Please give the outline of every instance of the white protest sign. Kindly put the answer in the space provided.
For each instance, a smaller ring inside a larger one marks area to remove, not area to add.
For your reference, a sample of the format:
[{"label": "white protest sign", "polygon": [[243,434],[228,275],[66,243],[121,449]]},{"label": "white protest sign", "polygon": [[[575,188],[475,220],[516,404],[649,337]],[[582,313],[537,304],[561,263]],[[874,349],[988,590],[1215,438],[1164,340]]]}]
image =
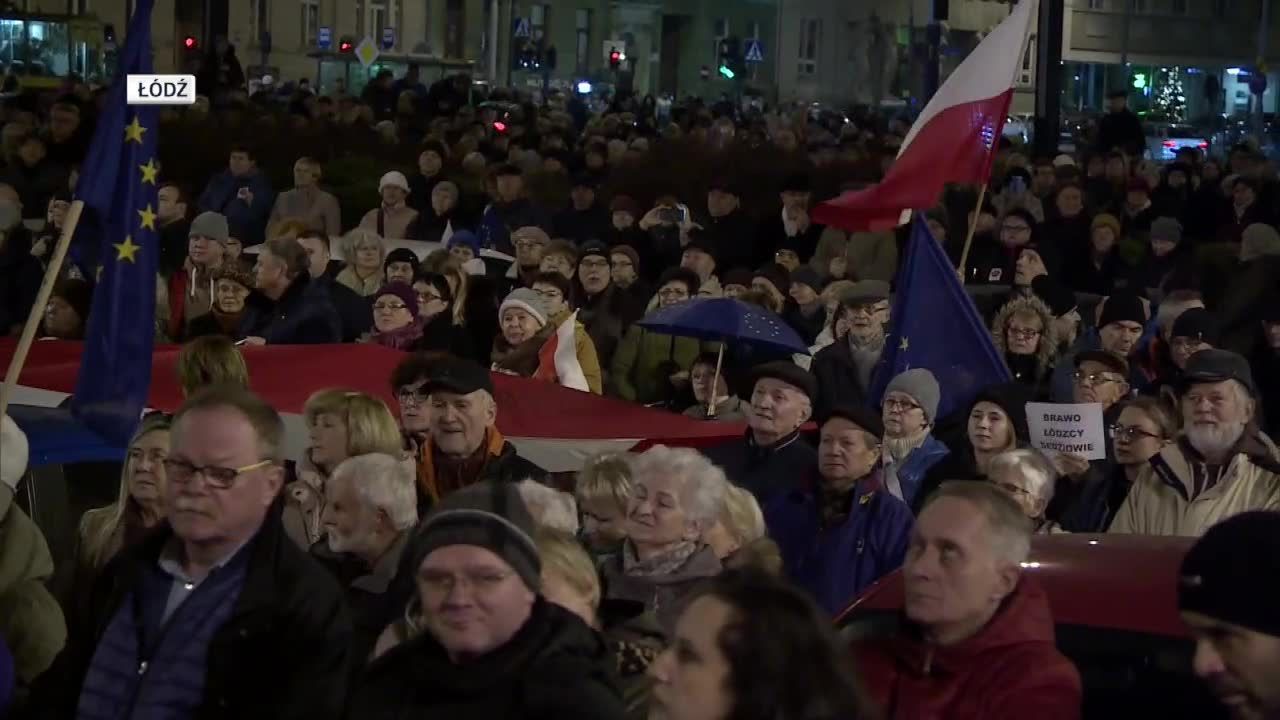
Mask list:
[{"label": "white protest sign", "polygon": [[1106,458],[1105,429],[1101,404],[1096,403],[1076,404],[1027,403],[1026,410],[1032,446],[1045,451],[1056,451],[1080,456],[1087,460],[1100,460]]}]

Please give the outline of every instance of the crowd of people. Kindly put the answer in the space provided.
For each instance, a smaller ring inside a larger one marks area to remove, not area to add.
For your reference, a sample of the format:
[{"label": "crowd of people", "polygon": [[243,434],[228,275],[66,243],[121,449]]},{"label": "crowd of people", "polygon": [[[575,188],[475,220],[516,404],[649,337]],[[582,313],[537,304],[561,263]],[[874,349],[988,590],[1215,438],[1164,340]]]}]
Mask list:
[{"label": "crowd of people", "polygon": [[[1197,643],[1195,670],[1240,718],[1280,714],[1280,633],[1272,584],[1280,537],[1280,296],[1280,181],[1269,161],[1246,145],[1217,160],[1190,149],[1165,167],[1128,155],[1124,102],[1115,100],[1095,149],[1042,158],[1002,145],[987,191],[954,186],[925,215],[931,229],[975,293],[1012,380],[985,387],[956,413],[941,415],[939,378],[923,367],[890,377],[882,398],[871,395],[885,346],[904,232],[847,232],[814,222],[815,173],[840,153],[889,159],[902,128],[870,121],[837,128],[764,124],[764,141],[809,169],[780,178],[772,207],[744,207],[741,180],[721,172],[699,197],[606,195],[642,157],[660,157],[677,143],[705,143],[721,152],[761,142],[762,123],[700,109],[665,127],[641,103],[621,103],[594,117],[556,97],[527,118],[467,106],[458,83],[430,88],[383,77],[363,99],[298,94],[288,113],[346,124],[367,116],[415,137],[416,172],[389,169],[378,180],[378,206],[345,219],[317,157],[296,158],[291,189],[275,194],[251,143],[232,146],[226,169],[211,177],[160,179],[156,338],[183,343],[178,372],[188,400],[175,415],[148,414],[131,442],[114,503],[85,513],[62,588],[40,530],[9,502],[25,470],[24,439],[6,418],[1,499],[0,612],[0,659],[13,658],[24,717],[459,717],[741,719],[1080,717],[1083,689],[1079,670],[1056,648],[1046,592],[1025,571],[1034,535],[1060,532],[1203,536],[1184,560],[1180,602]],[[658,446],[636,454],[594,456],[573,476],[548,474],[501,435],[492,372],[507,373],[745,428],[738,438],[704,450]],[[43,116],[20,103],[8,108],[0,202],[0,329],[20,332],[63,219],[93,104],[73,95],[58,98]],[[306,453],[287,458],[281,416],[256,395],[239,347],[369,342],[406,353],[387,383],[395,402],[343,388],[320,389],[305,403]],[[637,324],[648,312],[699,297],[732,297],[780,317],[811,349],[801,356],[667,335]],[[1033,448],[1025,406],[1032,401],[1099,403],[1109,431],[1103,460]],[[848,648],[831,622],[872,583],[900,569],[906,594],[901,626]],[[81,340],[92,304],[92,274],[68,269],[43,314],[42,337]],[[525,181],[561,179],[561,205],[532,198]]]}]

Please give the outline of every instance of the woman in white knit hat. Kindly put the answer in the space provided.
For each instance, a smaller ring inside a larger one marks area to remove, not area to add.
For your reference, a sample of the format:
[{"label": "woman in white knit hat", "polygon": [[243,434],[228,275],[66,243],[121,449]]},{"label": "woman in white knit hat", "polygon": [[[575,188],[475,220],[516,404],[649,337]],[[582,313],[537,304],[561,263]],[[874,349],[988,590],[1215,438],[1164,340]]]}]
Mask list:
[{"label": "woman in white knit hat", "polygon": [[403,239],[411,237],[410,226],[417,220],[418,212],[407,206],[406,202],[410,192],[408,181],[400,171],[389,171],[381,177],[378,187],[381,203],[379,207],[369,211],[362,218],[359,227],[375,232],[381,237],[391,239]]}]

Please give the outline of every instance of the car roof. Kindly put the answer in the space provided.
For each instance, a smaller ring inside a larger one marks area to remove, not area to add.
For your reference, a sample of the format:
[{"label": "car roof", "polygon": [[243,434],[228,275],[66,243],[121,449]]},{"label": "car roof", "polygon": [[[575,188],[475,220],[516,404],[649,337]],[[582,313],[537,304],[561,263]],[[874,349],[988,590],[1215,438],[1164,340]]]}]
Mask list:
[{"label": "car roof", "polygon": [[[1036,578],[1048,597],[1056,624],[1063,624],[1132,631],[1166,636],[1185,637],[1188,633],[1178,613],[1176,591],[1180,563],[1196,538],[1131,535],[1057,534],[1034,537],[1030,556],[1023,571]],[[838,625],[865,612],[901,609],[903,604],[902,570],[897,570],[866,590],[838,619]]]}]

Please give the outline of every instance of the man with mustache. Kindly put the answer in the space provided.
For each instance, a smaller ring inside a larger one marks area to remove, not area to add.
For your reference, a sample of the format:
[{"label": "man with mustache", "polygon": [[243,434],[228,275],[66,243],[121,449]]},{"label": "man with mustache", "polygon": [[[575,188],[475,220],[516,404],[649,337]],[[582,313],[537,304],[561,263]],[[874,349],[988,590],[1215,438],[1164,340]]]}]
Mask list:
[{"label": "man with mustache", "polygon": [[212,387],[188,399],[173,418],[171,451],[164,463],[167,481],[164,493],[167,522],[113,559],[95,587],[95,611],[83,635],[77,634],[33,694],[32,707],[57,708],[57,717],[92,717],[108,709],[117,717],[209,717],[340,718],[350,676],[351,623],[338,584],[286,535],[279,520],[284,428],[277,411],[247,390],[224,385]]},{"label": "man with mustache", "polygon": [[1243,357],[1228,351],[1212,349],[1199,351],[1188,360],[1182,380],[1180,400],[1184,427],[1183,435],[1150,460],[1150,468],[1142,471],[1108,531],[1115,533],[1197,536],[1222,519],[1251,510],[1280,510],[1280,463],[1275,458],[1274,447],[1265,442],[1256,424],[1257,411],[1256,388],[1248,363]]},{"label": "man with mustache", "polygon": [[1197,644],[1192,668],[1237,720],[1275,720],[1280,717],[1280,614],[1276,610],[1280,603],[1280,525],[1280,512],[1248,512],[1231,518],[1211,528],[1190,550],[1182,562],[1179,587],[1179,609]]}]

